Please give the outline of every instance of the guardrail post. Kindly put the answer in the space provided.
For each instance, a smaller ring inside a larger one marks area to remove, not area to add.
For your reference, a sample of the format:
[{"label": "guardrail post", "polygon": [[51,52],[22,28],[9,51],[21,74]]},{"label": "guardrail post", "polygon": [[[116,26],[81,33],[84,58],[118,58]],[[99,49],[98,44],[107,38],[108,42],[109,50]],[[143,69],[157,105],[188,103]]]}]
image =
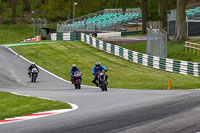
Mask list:
[{"label": "guardrail post", "polygon": [[193,52],[195,55],[195,50],[196,46],[193,42]]},{"label": "guardrail post", "polygon": [[185,42],[185,50],[187,53],[187,46],[188,42]]}]

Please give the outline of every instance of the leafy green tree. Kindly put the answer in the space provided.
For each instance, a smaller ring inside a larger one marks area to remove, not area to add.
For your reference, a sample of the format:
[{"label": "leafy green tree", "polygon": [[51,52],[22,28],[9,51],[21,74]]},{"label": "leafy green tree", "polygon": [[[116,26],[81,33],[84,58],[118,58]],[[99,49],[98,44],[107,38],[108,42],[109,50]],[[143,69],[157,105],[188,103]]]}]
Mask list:
[{"label": "leafy green tree", "polygon": [[30,1],[28,0],[23,0],[23,11],[28,11],[28,13],[31,9]]},{"label": "leafy green tree", "polygon": [[16,24],[16,6],[17,0],[11,0],[12,14],[12,23],[15,24]]}]

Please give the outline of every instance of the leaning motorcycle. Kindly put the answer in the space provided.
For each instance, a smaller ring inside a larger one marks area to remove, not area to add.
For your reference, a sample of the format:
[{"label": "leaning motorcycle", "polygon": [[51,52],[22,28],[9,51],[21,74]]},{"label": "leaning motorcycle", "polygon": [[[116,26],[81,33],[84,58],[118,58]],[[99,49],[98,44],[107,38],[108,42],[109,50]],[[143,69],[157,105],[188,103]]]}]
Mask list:
[{"label": "leaning motorcycle", "polygon": [[38,74],[38,70],[35,68],[33,68],[30,74],[31,76],[30,75],[31,79],[31,82],[36,82],[36,81]]},{"label": "leaning motorcycle", "polygon": [[106,76],[105,72],[101,72],[99,73],[98,74],[98,78],[97,83],[98,81],[99,89],[100,87],[102,91],[107,91],[107,86],[108,84],[107,79],[107,74]]},{"label": "leaning motorcycle", "polygon": [[72,77],[73,77],[73,82],[75,89],[81,89],[81,80],[82,74],[80,72],[76,71]]}]

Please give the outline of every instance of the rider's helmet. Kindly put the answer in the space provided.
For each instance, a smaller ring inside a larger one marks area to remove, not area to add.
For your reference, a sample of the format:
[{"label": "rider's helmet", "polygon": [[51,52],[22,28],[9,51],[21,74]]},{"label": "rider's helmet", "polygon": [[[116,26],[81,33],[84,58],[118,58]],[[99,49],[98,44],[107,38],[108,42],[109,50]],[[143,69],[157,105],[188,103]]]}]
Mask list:
[{"label": "rider's helmet", "polygon": [[32,66],[36,66],[35,62],[32,62]]},{"label": "rider's helmet", "polygon": [[73,64],[72,67],[74,69],[76,69],[76,64]]},{"label": "rider's helmet", "polygon": [[99,68],[100,66],[100,62],[96,62],[95,66],[97,67],[95,68]]}]

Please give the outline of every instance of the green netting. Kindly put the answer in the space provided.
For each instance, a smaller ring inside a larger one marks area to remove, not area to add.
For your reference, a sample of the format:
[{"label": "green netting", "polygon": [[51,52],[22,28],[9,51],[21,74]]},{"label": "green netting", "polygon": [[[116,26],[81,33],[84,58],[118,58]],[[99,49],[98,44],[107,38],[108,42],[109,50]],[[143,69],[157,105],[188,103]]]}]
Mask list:
[{"label": "green netting", "polygon": [[99,40],[96,40],[96,47],[99,48]]},{"label": "green netting", "polygon": [[103,42],[103,47],[104,51],[107,51],[107,43],[105,42]]},{"label": "green netting", "polygon": [[153,56],[148,56],[148,65],[149,67],[153,67]]},{"label": "green netting", "polygon": [[128,59],[129,61],[133,61],[133,51],[129,50],[128,51]]},{"label": "green netting", "polygon": [[124,48],[120,47],[119,48],[119,56],[122,57],[124,56],[124,50],[123,52]]},{"label": "green netting", "polygon": [[86,42],[86,34],[84,34],[84,42]]},{"label": "green netting", "polygon": [[92,37],[90,37],[90,45],[93,45]]},{"label": "green netting", "polygon": [[143,54],[142,53],[138,53],[138,64],[142,64],[143,60]]},{"label": "green netting", "polygon": [[159,66],[161,70],[166,70],[166,58],[160,58],[159,61]]},{"label": "green netting", "polygon": [[187,69],[188,67],[187,72],[187,73],[193,75],[194,74],[193,69],[193,63],[189,62],[188,63]]},{"label": "green netting", "polygon": [[62,32],[58,32],[57,35],[57,40],[63,40],[63,33]]},{"label": "green netting", "polygon": [[174,60],[173,61],[173,72],[178,72],[179,74],[180,70],[180,61]]},{"label": "green netting", "polygon": [[51,40],[51,35],[50,34],[46,34],[45,40],[46,39],[47,40]]},{"label": "green netting", "polygon": [[113,45],[111,45],[111,53],[114,54],[115,54],[115,46]]}]

